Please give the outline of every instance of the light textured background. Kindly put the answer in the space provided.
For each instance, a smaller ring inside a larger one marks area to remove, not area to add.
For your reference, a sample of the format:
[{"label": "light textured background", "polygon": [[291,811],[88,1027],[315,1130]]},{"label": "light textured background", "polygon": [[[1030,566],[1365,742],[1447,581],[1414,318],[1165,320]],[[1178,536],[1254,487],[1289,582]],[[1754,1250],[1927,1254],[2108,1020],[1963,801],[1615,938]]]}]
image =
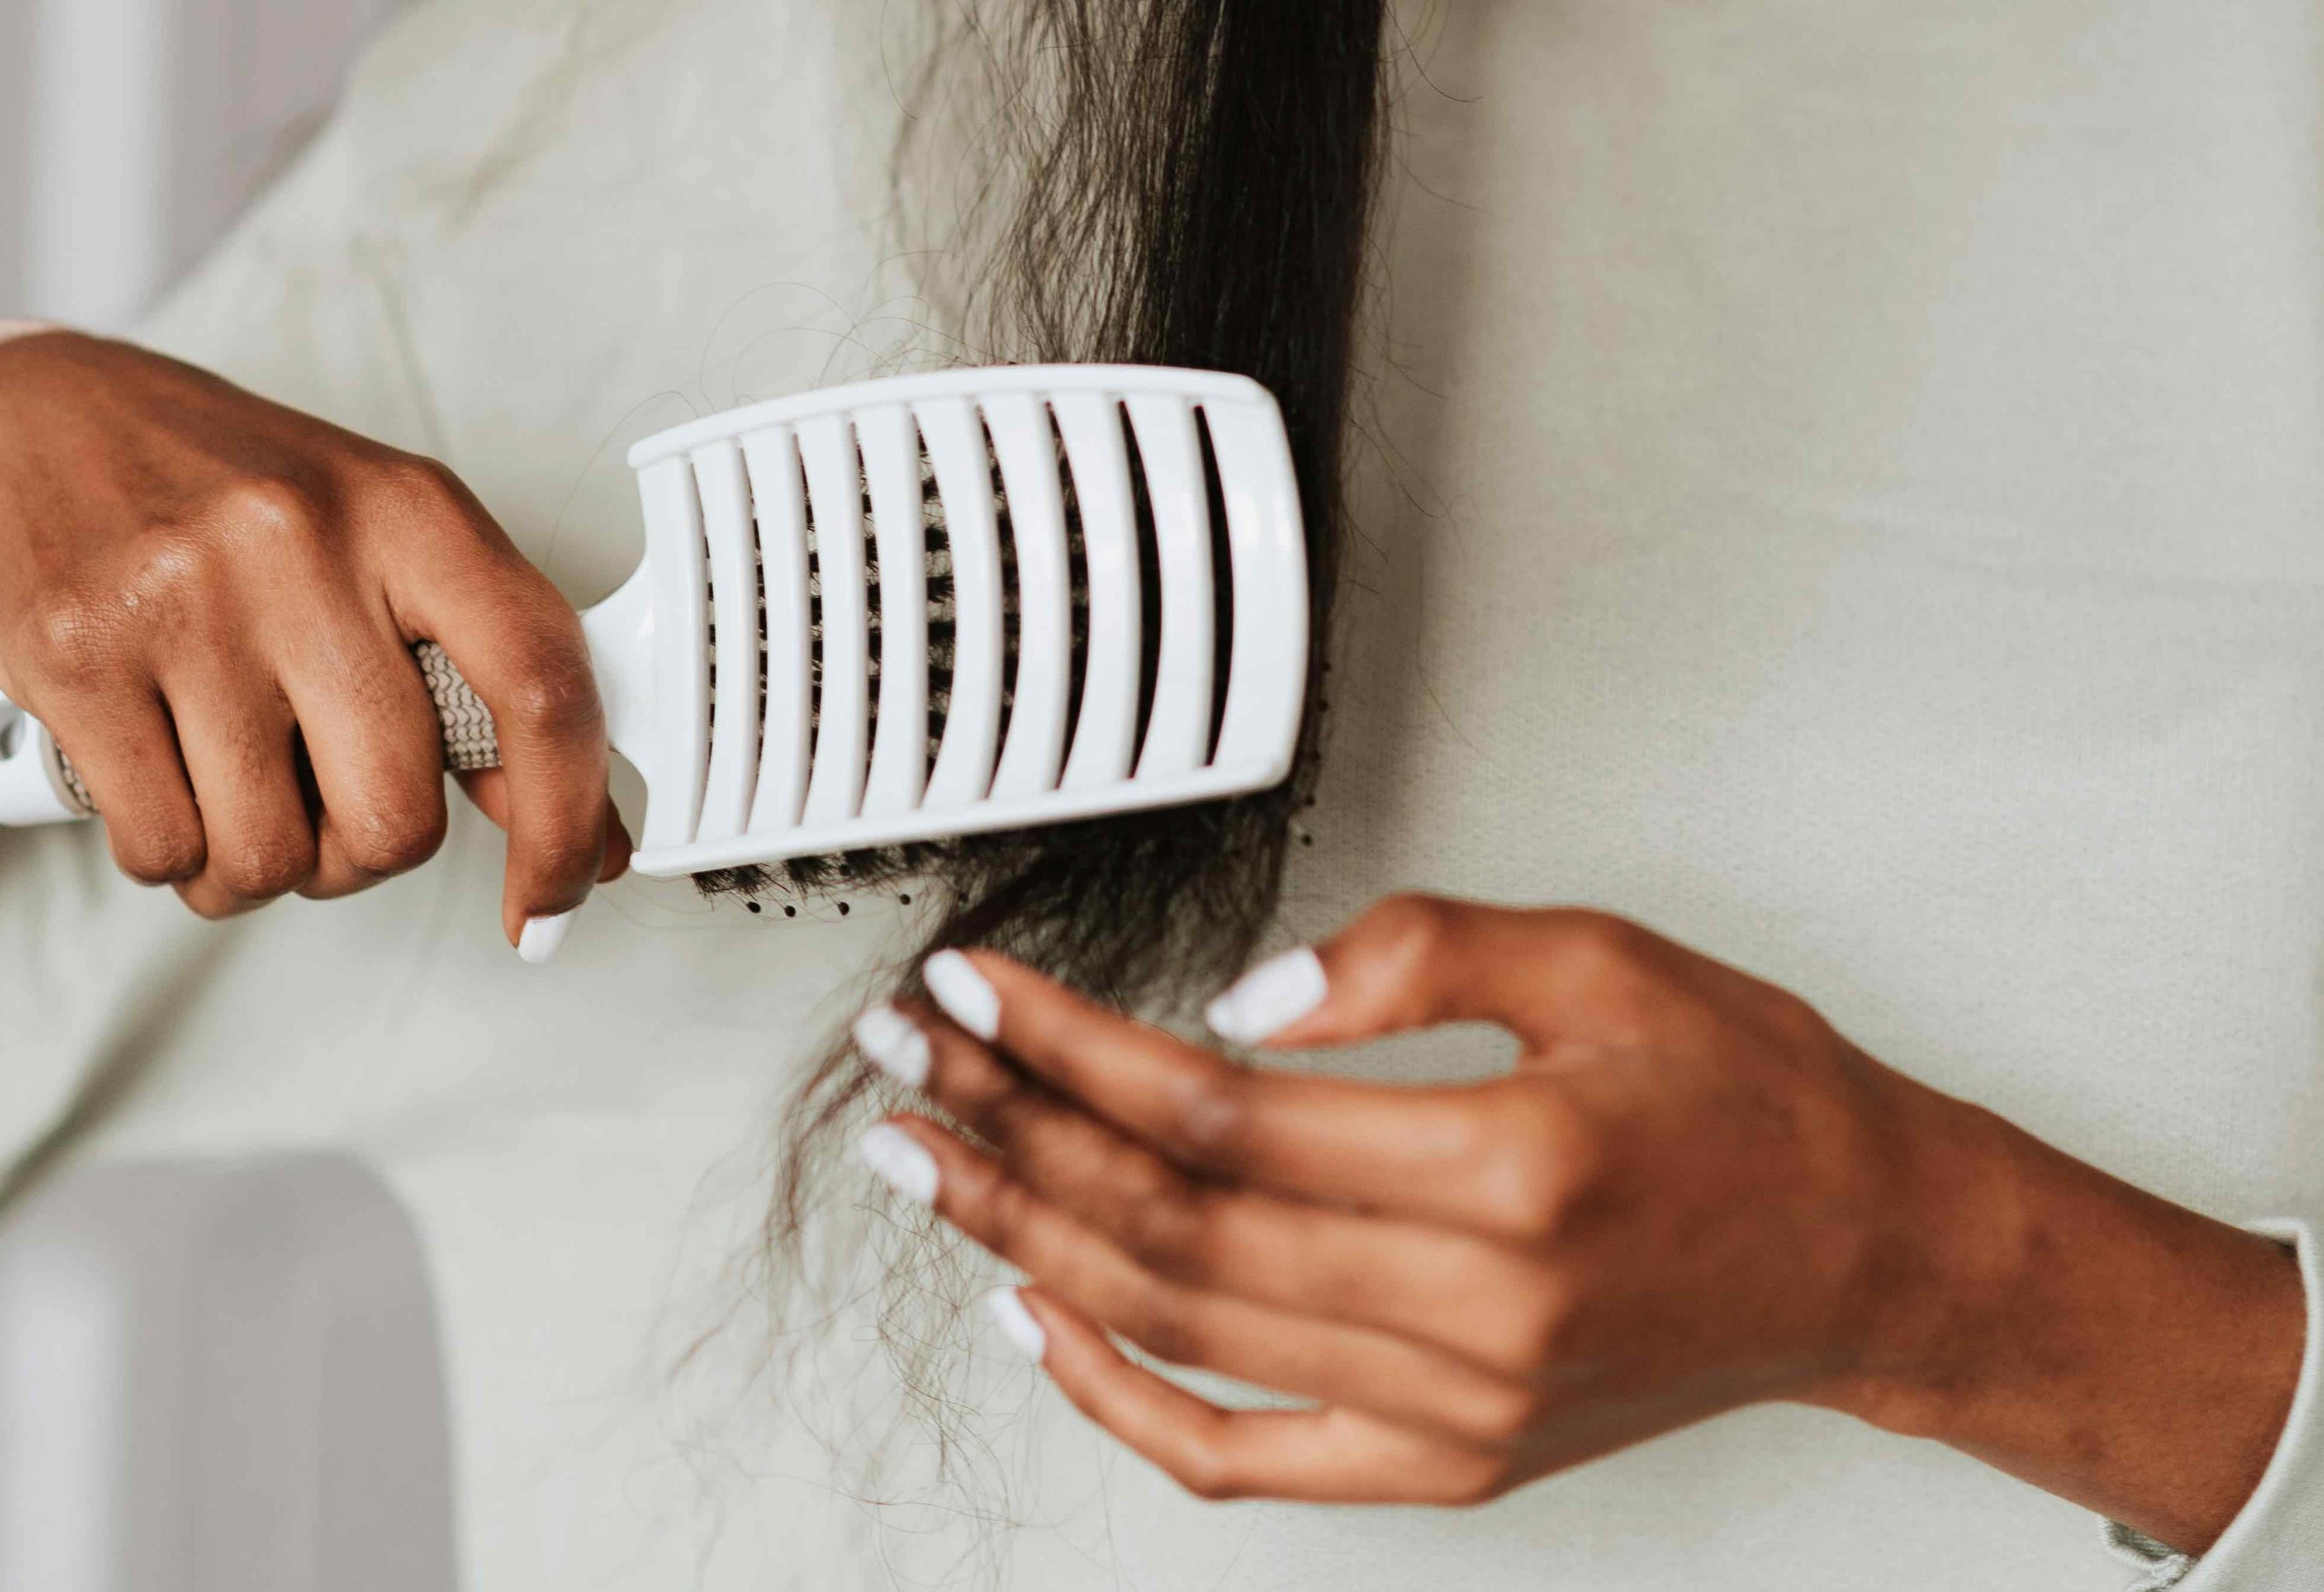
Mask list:
[{"label": "light textured background", "polygon": [[[356,1166],[320,1163],[271,1168],[153,1167],[66,1178],[0,1229],[0,1592],[264,1592],[311,1586],[326,1564],[329,1586],[441,1589],[453,1579],[444,1411],[424,1272],[406,1219]],[[204,252],[324,120],[358,47],[403,0],[0,0],[0,310],[119,331]],[[232,1191],[281,1175],[322,1182],[236,1210]]]},{"label": "light textured background", "polygon": [[21,313],[106,330],[124,328],[162,287],[202,253],[327,115],[346,66],[363,41],[403,0],[0,0],[0,314]]}]

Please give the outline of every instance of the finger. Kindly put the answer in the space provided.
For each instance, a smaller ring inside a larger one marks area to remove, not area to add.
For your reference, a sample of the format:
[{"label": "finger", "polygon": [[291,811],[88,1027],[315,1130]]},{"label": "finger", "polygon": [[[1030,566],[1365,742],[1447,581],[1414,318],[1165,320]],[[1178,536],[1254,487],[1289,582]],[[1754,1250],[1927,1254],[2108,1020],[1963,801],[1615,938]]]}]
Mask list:
[{"label": "finger", "polygon": [[[497,825],[506,828],[507,798],[506,783],[498,768],[456,771],[455,778],[473,804]],[[604,858],[598,875],[597,883],[611,883],[628,871],[634,843],[610,795],[604,807]]]},{"label": "finger", "polygon": [[316,899],[346,896],[425,862],[441,845],[446,824],[440,730],[423,684],[399,639],[360,616],[350,616],[346,623],[318,630],[314,651],[293,659],[284,669],[285,688],[303,739],[319,799],[316,869],[300,893]]},{"label": "finger", "polygon": [[1543,1109],[1542,1092],[1533,1081],[1514,1077],[1458,1087],[1387,1086],[1245,1066],[1103,1008],[996,953],[948,952],[931,958],[923,973],[930,992],[951,1017],[973,1034],[996,1035],[998,1046],[1029,1073],[1191,1172],[1363,1210],[1521,1237],[1540,1174],[1561,1148],[1564,1123]]},{"label": "finger", "polygon": [[1018,1292],[1044,1339],[1041,1365],[1075,1407],[1201,1498],[1264,1497],[1310,1502],[1452,1504],[1479,1503],[1502,1490],[1508,1468],[1500,1458],[1474,1452],[1348,1410],[1223,1410],[1129,1360],[1093,1321],[1036,1288]]},{"label": "finger", "polygon": [[99,701],[68,697],[42,710],[51,731],[65,725],[71,739],[59,741],[102,818],[115,863],[126,876],[148,885],[176,884],[199,876],[208,859],[202,821],[179,750],[176,728],[157,689],[143,683],[128,686]]},{"label": "finger", "polygon": [[[1017,1072],[960,1028],[916,1008],[895,1016],[918,1026],[931,1048],[925,1086],[930,1097],[993,1146],[1006,1172],[1051,1205],[1071,1211],[1145,1269],[1175,1283],[1305,1315],[1379,1329],[1440,1348],[1503,1375],[1523,1376],[1539,1364],[1558,1321],[1559,1298],[1536,1265],[1505,1246],[1459,1229],[1358,1214],[1236,1186],[1203,1182]],[[875,1024],[858,1025],[872,1047],[893,1053]]]},{"label": "finger", "polygon": [[286,700],[270,686],[261,690],[217,670],[197,669],[164,683],[205,835],[205,865],[198,874],[177,886],[180,895],[195,912],[212,919],[237,915],[299,888],[311,876],[316,861],[316,835],[296,765],[296,723]]},{"label": "finger", "polygon": [[1646,931],[1607,915],[1578,910],[1517,910],[1419,894],[1383,899],[1329,941],[1281,954],[1252,969],[1205,1008],[1212,1029],[1235,1043],[1282,1048],[1346,1044],[1452,1022],[1483,1021],[1504,1026],[1535,1047],[1549,1044],[1584,1013],[1595,1016],[1622,1004],[1608,981],[1636,983],[1652,965],[1647,945],[1667,945]]},{"label": "finger", "polygon": [[633,841],[620,813],[609,795],[605,804],[605,857],[599,874],[599,882],[612,882],[628,871],[634,849]]},{"label": "finger", "polygon": [[389,511],[410,518],[413,532],[404,540],[412,556],[390,579],[389,596],[407,641],[431,639],[442,646],[493,714],[502,758],[509,847],[503,904],[503,931],[512,944],[521,943],[528,922],[557,919],[578,907],[603,866],[607,757],[603,715],[577,616],[545,576],[527,562],[464,486],[440,468],[417,465],[408,501]]},{"label": "finger", "polygon": [[[934,1209],[973,1241],[1036,1278],[1048,1292],[1158,1357],[1479,1443],[1517,1440],[1526,1429],[1531,1402],[1524,1387],[1411,1340],[1376,1330],[1291,1313],[1232,1297],[1180,1286],[1145,1270],[1089,1227],[1008,1175],[1000,1164],[923,1118],[893,1118],[885,1131],[908,1136],[935,1164]],[[895,1172],[893,1140],[872,1139],[865,1148],[874,1169]],[[896,1185],[908,1193],[926,1186],[905,1178]]]}]

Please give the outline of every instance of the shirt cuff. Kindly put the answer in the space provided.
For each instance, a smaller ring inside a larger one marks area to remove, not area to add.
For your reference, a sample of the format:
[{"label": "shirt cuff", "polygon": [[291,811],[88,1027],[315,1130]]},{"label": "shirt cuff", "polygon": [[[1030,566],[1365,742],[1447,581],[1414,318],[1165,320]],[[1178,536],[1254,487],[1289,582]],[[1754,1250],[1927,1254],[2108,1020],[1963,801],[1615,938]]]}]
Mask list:
[{"label": "shirt cuff", "polygon": [[2286,1424],[2272,1459],[2252,1496],[2209,1551],[2177,1586],[2177,1592],[2309,1592],[2324,1584],[2324,1257],[2319,1257],[2317,1238],[2308,1223],[2292,1219],[2247,1223],[2250,1229],[2295,1247],[2308,1302],[2305,1344],[2298,1387]]},{"label": "shirt cuff", "polygon": [[2105,1524],[2107,1544],[2119,1557],[2141,1569],[2142,1577],[2125,1592],[2173,1592],[2193,1569],[2196,1560],[2118,1522],[2110,1520]]}]

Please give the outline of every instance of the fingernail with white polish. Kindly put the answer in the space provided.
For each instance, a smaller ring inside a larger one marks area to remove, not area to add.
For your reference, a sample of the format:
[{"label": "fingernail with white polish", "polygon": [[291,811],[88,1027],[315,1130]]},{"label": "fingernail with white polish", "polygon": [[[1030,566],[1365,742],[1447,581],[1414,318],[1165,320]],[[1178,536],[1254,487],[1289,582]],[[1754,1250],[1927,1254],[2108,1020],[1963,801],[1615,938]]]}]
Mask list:
[{"label": "fingernail with white polish", "polygon": [[1207,1005],[1204,1015],[1210,1028],[1223,1037],[1241,1044],[1256,1044],[1319,1008],[1329,992],[1323,964],[1311,948],[1300,947],[1259,964]]},{"label": "fingernail with white polish", "polygon": [[918,1088],[926,1082],[931,1065],[929,1043],[918,1026],[893,1005],[882,1004],[865,1010],[853,1025],[853,1035],[857,1047],[887,1074],[907,1087]]},{"label": "fingernail with white polish", "polygon": [[977,1037],[989,1042],[996,1037],[1001,1004],[997,991],[964,955],[954,950],[944,950],[928,958],[921,971],[929,994],[951,1018]]},{"label": "fingernail with white polish", "polygon": [[564,943],[578,908],[558,915],[530,917],[525,922],[517,947],[518,954],[525,962],[537,965],[549,961]]},{"label": "fingernail with white polish", "polygon": [[933,1156],[903,1129],[884,1122],[870,1129],[859,1143],[859,1155],[867,1166],[900,1196],[918,1205],[932,1205],[938,1187],[938,1170]]},{"label": "fingernail with white polish", "polygon": [[987,1310],[1010,1342],[1028,1360],[1038,1364],[1044,1359],[1047,1346],[1046,1332],[1028,1310],[1016,1287],[1007,1286],[993,1290],[985,1297]]}]

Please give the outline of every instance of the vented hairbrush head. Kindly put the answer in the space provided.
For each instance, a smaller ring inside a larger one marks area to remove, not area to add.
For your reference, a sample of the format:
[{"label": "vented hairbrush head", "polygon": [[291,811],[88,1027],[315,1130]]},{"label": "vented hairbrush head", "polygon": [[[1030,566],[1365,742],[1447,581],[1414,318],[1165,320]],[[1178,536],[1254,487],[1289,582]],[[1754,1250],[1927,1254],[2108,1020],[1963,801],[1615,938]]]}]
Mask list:
[{"label": "vented hairbrush head", "polygon": [[[646,552],[632,578],[582,617],[613,745],[642,775],[649,796],[635,867],[659,876],[700,872],[1204,800],[1268,787],[1288,774],[1305,704],[1309,611],[1300,508],[1288,446],[1275,400],[1250,380],[1211,373],[1132,366],[1000,366],[870,382],[750,406],[669,430],[631,450],[645,510]],[[0,823],[86,813],[52,741],[24,721],[0,767]],[[438,648],[418,649],[456,768],[495,761],[490,718]]]}]

